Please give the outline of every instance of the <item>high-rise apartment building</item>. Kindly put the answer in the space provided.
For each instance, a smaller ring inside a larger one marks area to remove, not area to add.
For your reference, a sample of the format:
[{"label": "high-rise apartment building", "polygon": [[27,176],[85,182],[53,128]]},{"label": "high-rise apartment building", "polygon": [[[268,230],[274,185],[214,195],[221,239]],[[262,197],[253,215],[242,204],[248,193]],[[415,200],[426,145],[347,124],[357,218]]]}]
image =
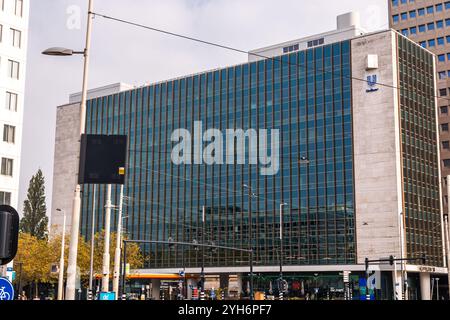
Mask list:
[{"label": "high-rise apartment building", "polygon": [[29,0],[0,0],[0,159],[1,163],[0,170],[0,204],[6,204],[18,208],[18,203],[20,158],[21,150],[24,103],[25,79],[28,31],[29,9]]},{"label": "high-rise apartment building", "polygon": [[[130,239],[168,241],[200,242],[254,250],[255,290],[271,292],[282,262],[284,279],[289,281],[289,296],[322,295],[344,295],[344,288],[352,290],[353,297],[365,296],[365,259],[412,258],[416,260],[394,266],[387,264],[370,265],[370,288],[378,299],[393,299],[395,287],[399,298],[406,289],[406,297],[428,299],[430,292],[430,276],[447,273],[442,235],[441,197],[435,88],[435,55],[393,30],[365,33],[359,26],[358,14],[338,16],[338,30],[253,51],[249,62],[89,99],[87,106],[86,129],[89,134],[127,134],[129,141],[124,229]],[[148,274],[177,274],[183,267],[191,277],[199,277],[202,263],[208,276],[235,277],[241,278],[239,291],[248,292],[248,255],[230,250],[203,251],[180,246],[142,245],[146,263],[139,272],[141,281]],[[78,155],[74,148],[80,119],[78,102],[58,107],[55,158],[54,202],[65,206],[64,210],[71,212],[72,186],[63,187],[71,180],[74,186]],[[91,233],[93,206],[96,212],[95,229],[100,232],[104,225],[105,186],[98,186],[94,202],[94,185],[84,185],[80,231],[88,239]],[[113,187],[112,203],[119,204],[119,187]],[[117,215],[113,215],[113,226],[117,226]],[[424,255],[428,258],[424,264],[420,259]]]},{"label": "high-rise apartment building", "polygon": [[[450,1],[436,0],[389,0],[389,20],[391,28],[395,29],[404,35],[437,55],[437,87],[436,94],[439,98],[438,99],[437,111],[439,115],[440,146],[442,175],[445,178],[450,174],[450,107]],[[446,207],[448,202],[446,193],[444,196],[444,206]],[[446,186],[445,179],[443,179],[443,186]],[[443,212],[448,212],[445,207]]]}]

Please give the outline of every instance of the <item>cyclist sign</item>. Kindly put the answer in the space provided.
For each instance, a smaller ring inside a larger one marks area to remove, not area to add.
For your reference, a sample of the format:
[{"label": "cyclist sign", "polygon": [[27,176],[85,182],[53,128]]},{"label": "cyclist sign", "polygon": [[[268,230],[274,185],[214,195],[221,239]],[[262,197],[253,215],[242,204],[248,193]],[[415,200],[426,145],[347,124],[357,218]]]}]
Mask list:
[{"label": "cyclist sign", "polygon": [[10,300],[14,300],[14,290],[13,286],[10,281],[4,278],[0,278],[0,301],[4,300],[6,301]]}]

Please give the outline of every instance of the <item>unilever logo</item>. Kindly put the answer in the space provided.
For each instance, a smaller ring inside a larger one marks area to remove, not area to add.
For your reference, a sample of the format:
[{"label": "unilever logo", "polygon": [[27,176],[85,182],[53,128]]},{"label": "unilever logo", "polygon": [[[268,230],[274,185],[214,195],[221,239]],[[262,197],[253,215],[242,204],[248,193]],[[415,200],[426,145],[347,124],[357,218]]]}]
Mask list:
[{"label": "unilever logo", "polygon": [[174,165],[199,165],[203,164],[210,165],[245,165],[248,158],[248,165],[260,165],[260,174],[264,176],[276,175],[279,171],[280,163],[280,132],[277,128],[269,130],[265,129],[256,130],[251,128],[245,131],[242,129],[227,129],[224,133],[218,129],[209,129],[203,132],[203,123],[197,120],[194,124],[194,131],[193,136],[188,129],[176,129],[171,136],[171,141],[177,144],[172,148],[171,159]]}]

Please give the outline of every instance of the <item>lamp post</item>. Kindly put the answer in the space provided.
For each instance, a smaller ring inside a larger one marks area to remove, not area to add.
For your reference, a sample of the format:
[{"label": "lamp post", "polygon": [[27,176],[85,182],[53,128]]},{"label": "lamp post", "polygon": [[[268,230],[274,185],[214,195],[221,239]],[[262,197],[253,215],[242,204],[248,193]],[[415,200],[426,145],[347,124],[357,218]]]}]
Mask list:
[{"label": "lamp post", "polygon": [[283,273],[282,269],[283,261],[283,206],[287,206],[289,204],[285,203],[281,203],[280,206],[280,222],[279,220],[280,228],[280,233],[279,237],[280,241],[280,252],[279,256],[280,270],[280,283],[279,288],[280,292],[279,296],[280,300],[284,300],[283,294],[283,290],[282,286],[283,282]]},{"label": "lamp post", "polygon": [[[204,263],[204,259],[205,253],[203,245],[202,247],[202,256],[201,275],[201,285],[200,300],[205,300],[205,291],[204,293],[205,285],[205,280]],[[202,208],[202,243],[204,246],[205,242],[205,216],[206,212],[205,207],[204,205]]]},{"label": "lamp post", "polygon": [[121,185],[120,194],[120,198],[118,218],[117,222],[116,241],[116,245],[114,261],[113,285],[113,290],[116,294],[116,300],[119,296],[119,286],[120,268],[121,246],[122,219],[123,205],[123,197],[124,187],[125,186]]},{"label": "lamp post", "polygon": [[66,216],[65,212],[61,209],[60,210],[59,208],[55,211],[62,212],[63,216],[63,228],[61,245],[60,264],[59,269],[58,290],[58,294],[57,299],[59,300],[63,300],[63,296],[64,278],[64,263],[65,243],[65,238],[66,220]]},{"label": "lamp post", "polygon": [[93,196],[92,218],[91,227],[91,238],[90,259],[90,263],[89,284],[89,290],[92,296],[93,292],[93,283],[94,263],[94,254],[95,234],[95,219],[96,213],[95,215],[96,207],[96,195],[97,185],[94,185]]},{"label": "lamp post", "polygon": [[[77,181],[73,202],[73,208],[71,226],[70,242],[67,274],[66,297],[67,300],[75,300],[76,274],[78,247],[79,231],[81,204],[81,187]],[[88,14],[86,36],[86,45],[84,51],[75,51],[70,49],[60,48],[51,48],[44,51],[42,54],[54,56],[70,56],[76,54],[84,54],[83,82],[82,85],[82,96],[80,104],[80,138],[85,132],[86,107],[88,78],[89,67],[90,49],[92,29],[93,11],[93,0],[89,0],[88,5]],[[78,144],[78,150],[80,150],[80,146],[81,138]],[[79,173],[77,167],[77,179]]]}]

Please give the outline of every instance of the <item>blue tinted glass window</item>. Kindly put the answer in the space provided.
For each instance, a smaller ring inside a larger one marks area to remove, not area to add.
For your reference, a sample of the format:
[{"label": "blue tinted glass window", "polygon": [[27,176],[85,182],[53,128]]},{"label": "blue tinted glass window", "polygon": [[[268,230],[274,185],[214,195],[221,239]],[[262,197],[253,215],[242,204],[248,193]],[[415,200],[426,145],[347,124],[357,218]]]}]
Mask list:
[{"label": "blue tinted glass window", "polygon": [[447,27],[449,27],[450,25],[450,19],[446,19],[445,22]]},{"label": "blue tinted glass window", "polygon": [[424,25],[419,25],[419,32],[426,32],[426,26]]},{"label": "blue tinted glass window", "polygon": [[437,4],[436,7],[436,12],[441,12],[443,9],[443,5],[441,4]]},{"label": "blue tinted glass window", "polygon": [[450,70],[448,70],[447,73],[447,77],[449,77],[450,79]]},{"label": "blue tinted glass window", "polygon": [[409,12],[410,18],[416,18],[417,12],[416,14],[416,10],[411,11]]},{"label": "blue tinted glass window", "polygon": [[446,36],[446,39],[447,43],[450,43],[450,36]]},{"label": "blue tinted glass window", "polygon": [[443,20],[438,20],[440,21],[436,21],[436,26],[438,29],[443,28],[444,25]]},{"label": "blue tinted glass window", "polygon": [[401,4],[406,4],[407,2],[407,0],[401,0]]},{"label": "blue tinted glass window", "polygon": [[408,29],[404,29],[401,31],[404,36],[408,36],[409,32],[408,34]]},{"label": "blue tinted glass window", "polygon": [[418,15],[421,16],[425,15],[425,9],[424,8],[420,8],[419,10],[418,8]]},{"label": "blue tinted glass window", "polygon": [[435,40],[433,39],[429,40],[428,41],[428,46],[431,47],[435,47]]},{"label": "blue tinted glass window", "polygon": [[438,61],[441,62],[445,62],[445,55],[443,54],[439,55],[438,56]]},{"label": "blue tinted glass window", "polygon": [[432,23],[428,23],[427,26],[427,27],[429,31],[434,30],[435,30],[435,25],[433,21]]},{"label": "blue tinted glass window", "polygon": [[393,23],[398,23],[399,19],[399,16],[398,15],[394,15],[393,18]]},{"label": "blue tinted glass window", "polygon": [[434,12],[434,7],[432,6],[430,6],[426,8],[427,10],[427,14],[433,14]]},{"label": "blue tinted glass window", "polygon": [[395,6],[393,7],[398,6],[398,0],[392,0],[392,6]]},{"label": "blue tinted glass window", "polygon": [[447,60],[449,60],[450,62],[450,53],[447,53]]},{"label": "blue tinted glass window", "polygon": [[450,10],[450,1],[449,1],[445,3],[445,6],[446,10]]},{"label": "blue tinted glass window", "polygon": [[439,79],[441,80],[446,78],[446,73],[444,70],[443,72],[439,72],[438,75],[439,75]]},{"label": "blue tinted glass window", "polygon": [[410,29],[410,33],[413,34],[417,34],[417,27],[411,27]]},{"label": "blue tinted glass window", "polygon": [[439,37],[441,38],[437,38],[437,44],[440,45],[444,45],[445,44],[444,37]]},{"label": "blue tinted glass window", "polygon": [[405,13],[401,13],[401,19],[403,20],[407,20],[408,19],[408,15],[405,11]]},{"label": "blue tinted glass window", "polygon": [[422,41],[421,43],[420,41],[420,46],[423,46],[421,47],[426,48],[427,45],[426,41]]}]

